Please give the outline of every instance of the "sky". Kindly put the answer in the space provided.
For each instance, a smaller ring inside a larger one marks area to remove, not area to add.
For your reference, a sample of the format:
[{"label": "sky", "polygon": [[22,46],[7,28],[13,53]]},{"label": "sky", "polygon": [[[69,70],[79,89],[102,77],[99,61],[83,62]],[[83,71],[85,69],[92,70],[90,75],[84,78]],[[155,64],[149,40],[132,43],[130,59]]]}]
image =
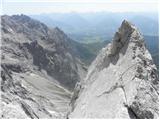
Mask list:
[{"label": "sky", "polygon": [[128,12],[157,12],[158,10],[158,0],[1,0],[2,3],[0,4],[2,5],[1,14],[6,14],[10,15],[15,14],[32,14],[51,13],[56,13],[81,12],[85,13],[86,12]]}]

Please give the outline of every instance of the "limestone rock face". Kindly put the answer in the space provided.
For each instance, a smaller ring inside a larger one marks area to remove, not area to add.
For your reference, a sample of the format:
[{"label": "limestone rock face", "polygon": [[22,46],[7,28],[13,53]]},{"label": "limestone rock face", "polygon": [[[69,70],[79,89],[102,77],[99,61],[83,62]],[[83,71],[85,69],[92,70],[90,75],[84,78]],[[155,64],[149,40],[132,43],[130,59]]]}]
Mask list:
[{"label": "limestone rock face", "polygon": [[80,63],[77,61],[75,56],[71,45],[70,46],[71,39],[57,27],[53,29],[48,28],[47,26],[40,22],[32,19],[29,17],[25,15],[17,15],[9,16],[5,15],[1,17],[2,19],[2,44],[3,56],[6,56],[4,61],[9,61],[7,58],[8,56],[12,58],[20,59],[24,62],[29,62],[36,66],[40,69],[42,69],[46,70],[48,74],[56,79],[62,86],[66,87],[70,90],[73,90],[74,86],[75,86],[76,82],[80,80],[80,76],[78,72],[78,67]]},{"label": "limestone rock face", "polygon": [[102,49],[100,53],[97,57],[92,63],[88,70],[88,73],[85,79],[78,86],[75,93],[72,98],[71,105],[71,110],[69,114],[69,118],[158,118],[159,109],[159,104],[158,95],[159,97],[158,88],[158,82],[159,84],[157,68],[154,64],[150,54],[146,48],[143,38],[136,27],[127,21],[125,19],[117,32],[116,32],[112,42]]},{"label": "limestone rock face", "polygon": [[66,114],[67,114],[71,97],[71,93],[77,81],[80,81],[85,73],[81,64],[74,55],[72,51],[72,46],[70,46],[71,40],[58,28],[53,29],[49,28],[45,25],[24,15],[17,15],[9,16],[5,15],[0,17],[2,21],[1,30],[2,33],[1,60],[1,109],[0,113],[2,118],[66,118]]}]

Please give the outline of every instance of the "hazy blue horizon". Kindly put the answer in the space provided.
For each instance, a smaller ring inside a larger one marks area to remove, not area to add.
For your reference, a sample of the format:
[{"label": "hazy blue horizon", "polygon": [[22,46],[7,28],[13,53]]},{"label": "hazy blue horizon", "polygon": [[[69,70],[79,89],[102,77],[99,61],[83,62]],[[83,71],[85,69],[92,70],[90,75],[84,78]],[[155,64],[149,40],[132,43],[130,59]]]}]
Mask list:
[{"label": "hazy blue horizon", "polygon": [[149,1],[143,0],[123,0],[119,1],[115,0],[22,0],[3,0],[2,3],[2,8],[1,13],[4,14],[12,15],[15,14],[24,14],[28,15],[37,14],[58,13],[69,13],[73,12],[80,13],[87,13],[104,12],[123,13],[128,12],[135,13],[139,12],[146,13],[158,13],[158,1],[156,0]]}]

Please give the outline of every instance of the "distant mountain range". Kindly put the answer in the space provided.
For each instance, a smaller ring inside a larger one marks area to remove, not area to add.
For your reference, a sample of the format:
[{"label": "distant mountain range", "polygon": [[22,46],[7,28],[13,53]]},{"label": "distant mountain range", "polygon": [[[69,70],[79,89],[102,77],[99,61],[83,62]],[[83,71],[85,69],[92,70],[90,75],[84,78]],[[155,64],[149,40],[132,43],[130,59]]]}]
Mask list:
[{"label": "distant mountain range", "polygon": [[117,29],[121,22],[125,19],[126,19],[130,21],[138,27],[143,35],[151,35],[153,36],[158,35],[158,15],[155,13],[116,13],[102,12],[99,12],[95,13],[55,13],[45,14],[35,15],[31,15],[31,17],[39,20],[43,22],[49,26],[49,27],[53,27],[57,26],[70,36],[72,39],[77,41],[86,43],[91,42],[95,42],[109,40],[113,37],[114,33]]}]

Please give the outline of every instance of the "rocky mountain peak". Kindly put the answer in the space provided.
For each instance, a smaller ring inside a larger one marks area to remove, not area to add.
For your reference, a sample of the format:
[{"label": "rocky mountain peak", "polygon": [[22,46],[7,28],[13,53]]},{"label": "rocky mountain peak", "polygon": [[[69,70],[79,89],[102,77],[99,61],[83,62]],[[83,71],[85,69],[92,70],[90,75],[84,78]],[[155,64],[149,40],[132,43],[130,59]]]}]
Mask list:
[{"label": "rocky mountain peak", "polygon": [[137,28],[131,23],[126,20],[124,20],[121,25],[118,29],[118,30],[115,34],[111,42],[107,46],[103,48],[97,57],[92,63],[90,67],[94,71],[89,71],[91,72],[95,72],[97,70],[105,68],[109,66],[111,62],[113,64],[114,64],[118,61],[119,57],[120,56],[124,56],[128,48],[133,49],[130,51],[130,55],[134,56],[133,58],[134,58],[136,53],[135,54],[135,49],[138,48],[142,50],[140,51],[138,51],[137,54],[142,53],[144,52],[146,48],[145,47],[144,39],[140,32],[139,32],[138,28]]},{"label": "rocky mountain peak", "polygon": [[22,14],[20,15],[13,15],[11,16],[12,18],[13,19],[21,21],[27,21],[32,19],[26,15]]},{"label": "rocky mountain peak", "polygon": [[142,118],[140,119],[149,118],[158,118],[158,94],[159,96],[158,89],[158,76],[156,67],[153,63],[152,58],[146,47],[142,36],[137,28],[126,20],[124,20],[121,25],[117,32],[116,32],[112,42],[102,49],[97,57],[92,63],[88,70],[88,73],[85,79],[81,84],[80,87],[78,86],[72,98],[72,108],[71,112],[69,116],[71,118],[130,118]]},{"label": "rocky mountain peak", "polygon": [[126,30],[129,29],[135,29],[134,25],[128,21],[127,20],[123,20],[123,21],[120,28],[121,29],[125,27],[124,31],[126,28]]},{"label": "rocky mountain peak", "polygon": [[59,27],[55,27],[54,30],[58,32],[62,32],[62,29],[61,31]]},{"label": "rocky mountain peak", "polygon": [[67,113],[71,94],[77,81],[81,80],[85,74],[82,64],[76,59],[78,59],[71,51],[73,52],[71,44],[69,43],[73,41],[64,33],[58,28],[53,29],[49,28],[44,24],[29,17],[24,15],[17,15],[9,16],[5,15],[1,16],[2,20],[1,30],[2,34],[2,45],[1,50],[2,54],[1,65],[1,74],[2,82],[1,80],[2,100],[2,112],[1,117],[4,118],[65,118]]},{"label": "rocky mountain peak", "polygon": [[128,44],[128,42],[133,40],[136,41],[137,41],[137,40],[142,42],[143,40],[142,36],[139,32],[139,31],[134,25],[129,22],[125,20],[124,20],[121,25],[117,32],[115,33],[112,43],[111,47],[111,51],[110,55],[114,55],[115,54],[123,47],[124,47],[125,44]]},{"label": "rocky mountain peak", "polygon": [[[22,15],[14,15],[10,16],[6,15],[1,16],[2,20],[2,28],[5,29],[7,29],[4,31],[8,31],[10,33],[14,32],[19,33],[23,33],[28,35],[32,33],[43,32],[43,34],[47,34],[48,30],[49,30],[47,26],[44,24],[36,20],[32,19],[29,17],[25,15],[21,14]],[[9,29],[10,31],[6,30]]]}]

